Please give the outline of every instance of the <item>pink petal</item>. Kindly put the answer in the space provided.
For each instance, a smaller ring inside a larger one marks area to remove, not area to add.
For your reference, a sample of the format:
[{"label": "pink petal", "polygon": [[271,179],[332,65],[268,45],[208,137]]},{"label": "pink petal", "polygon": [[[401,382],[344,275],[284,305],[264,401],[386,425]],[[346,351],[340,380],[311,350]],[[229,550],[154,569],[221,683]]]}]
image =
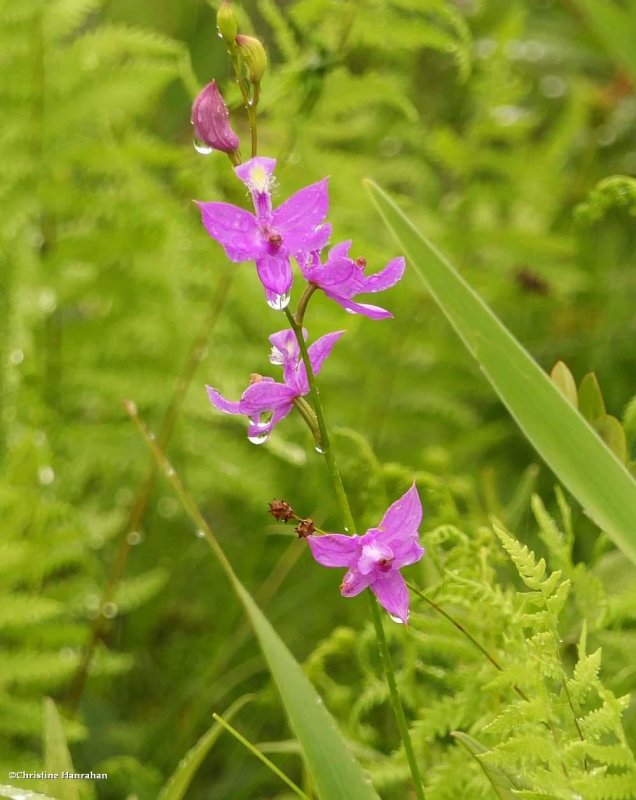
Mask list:
[{"label": "pink petal", "polygon": [[327,261],[329,261],[347,257],[352,244],[352,240],[346,240],[335,245],[330,248]]},{"label": "pink petal", "polygon": [[320,564],[327,567],[351,567],[356,563],[360,553],[360,545],[358,536],[348,536],[340,534],[327,534],[318,536],[309,536],[307,540],[314,559]]},{"label": "pink petal", "polygon": [[264,157],[255,157],[235,168],[235,172],[241,181],[251,190],[253,189],[250,176],[254,168],[260,168],[268,178],[271,178],[276,165],[276,159]]},{"label": "pink petal", "polygon": [[281,406],[290,405],[297,394],[287,385],[278,383],[271,380],[264,380],[252,384],[246,389],[242,396],[240,403],[240,412],[249,416],[255,415],[267,411],[272,411]]},{"label": "pink petal", "polygon": [[269,421],[265,423],[259,421],[255,422],[251,420],[248,429],[248,437],[269,436],[274,427],[288,415],[293,408],[293,404],[290,403],[286,405],[282,405],[275,409]]},{"label": "pink petal", "polygon": [[255,217],[247,211],[231,204],[216,202],[198,202],[203,222],[209,235],[220,243],[224,248],[228,258],[235,262],[253,260],[261,256],[265,251],[266,246],[259,231]]},{"label": "pink petal", "polygon": [[408,621],[409,615],[409,596],[407,587],[403,578],[399,571],[395,569],[385,573],[379,573],[371,585],[371,589],[376,596],[378,600],[388,613],[402,621],[405,625]]},{"label": "pink petal", "polygon": [[323,266],[319,265],[308,271],[303,270],[306,279],[318,285],[326,291],[331,287],[334,287],[334,292],[338,290],[340,285],[351,279],[353,272],[359,270],[354,262],[347,258],[338,258],[340,259],[330,260]]},{"label": "pink petal", "polygon": [[392,547],[394,559],[393,562],[393,567],[397,569],[413,564],[420,560],[423,556],[425,552],[424,548],[420,544],[417,537],[417,533],[414,533],[407,541],[401,540],[392,542]]},{"label": "pink petal", "polygon": [[[318,375],[324,362],[329,355],[333,347],[346,331],[339,331],[322,336],[308,348],[308,354],[314,375]],[[304,362],[300,362],[298,369],[297,385],[301,394],[304,395],[309,392],[309,386]]]},{"label": "pink petal", "polygon": [[373,573],[365,575],[354,569],[350,569],[345,575],[340,587],[341,594],[345,597],[352,597],[357,595],[366,588],[371,585],[373,578]]},{"label": "pink petal", "polygon": [[308,351],[309,358],[314,374],[318,376],[324,362],[329,355],[336,342],[347,332],[343,330],[330,333],[323,336],[316,340],[313,344],[309,346]]},{"label": "pink petal", "polygon": [[343,296],[336,291],[325,290],[325,294],[350,312],[363,315],[375,320],[379,319],[394,318],[392,313],[380,307],[369,304],[358,303],[347,297]]},{"label": "pink petal", "polygon": [[383,270],[378,273],[369,276],[365,276],[362,292],[376,292],[385,290],[395,285],[402,278],[406,266],[404,257],[398,257],[389,262]]},{"label": "pink petal", "polygon": [[[278,230],[283,237],[286,249],[291,253],[302,250],[306,251],[320,248],[312,244],[316,239],[317,229],[325,218],[328,210],[328,201],[327,178],[302,189],[293,195],[273,212],[273,227]],[[319,247],[324,246],[324,231],[317,237],[323,242]]]},{"label": "pink petal", "polygon": [[261,256],[257,261],[257,271],[262,284],[271,293],[278,296],[282,296],[288,294],[293,280],[290,262],[288,257],[279,255],[275,256],[269,255]]},{"label": "pink petal", "polygon": [[215,389],[209,386],[206,386],[207,393],[210,401],[216,408],[225,413],[234,414],[238,414],[242,413],[240,406],[240,402],[233,402],[226,399]]},{"label": "pink petal", "polygon": [[408,540],[416,535],[422,519],[422,506],[416,486],[414,485],[399,499],[390,506],[378,527],[384,530],[384,539],[392,544],[394,540]]}]

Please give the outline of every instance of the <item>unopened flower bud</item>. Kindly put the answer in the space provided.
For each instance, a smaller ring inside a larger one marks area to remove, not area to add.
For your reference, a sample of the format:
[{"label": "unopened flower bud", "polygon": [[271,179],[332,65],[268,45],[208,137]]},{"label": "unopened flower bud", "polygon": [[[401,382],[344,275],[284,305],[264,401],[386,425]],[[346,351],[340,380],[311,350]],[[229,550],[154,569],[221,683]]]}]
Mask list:
[{"label": "unopened flower bud", "polygon": [[252,84],[259,84],[264,73],[267,67],[268,61],[265,49],[260,41],[254,37],[240,34],[236,36],[236,41],[241,57],[247,68],[249,79]]},{"label": "unopened flower bud", "polygon": [[194,137],[208,147],[231,154],[237,152],[240,143],[229,122],[229,112],[214,80],[199,93],[192,106],[191,122],[194,127]]},{"label": "unopened flower bud", "polygon": [[232,47],[236,40],[238,29],[238,23],[230,0],[223,0],[218,10],[216,19],[218,32],[228,46]]}]

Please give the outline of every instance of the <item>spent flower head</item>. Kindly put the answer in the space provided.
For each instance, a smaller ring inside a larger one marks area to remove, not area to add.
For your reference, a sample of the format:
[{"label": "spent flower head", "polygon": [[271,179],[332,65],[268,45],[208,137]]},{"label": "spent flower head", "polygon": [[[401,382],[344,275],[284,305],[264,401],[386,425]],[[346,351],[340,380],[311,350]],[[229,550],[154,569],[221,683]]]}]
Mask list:
[{"label": "spent flower head", "polygon": [[416,488],[414,484],[399,500],[392,504],[377,527],[369,529],[363,536],[349,536],[341,534],[328,534],[320,536],[310,536],[307,540],[313,556],[318,563],[327,567],[344,567],[348,568],[340,588],[342,596],[352,597],[369,588],[395,621],[406,623],[409,617],[409,593],[399,569],[419,561],[425,552],[420,544],[418,530],[422,517],[422,505]]}]

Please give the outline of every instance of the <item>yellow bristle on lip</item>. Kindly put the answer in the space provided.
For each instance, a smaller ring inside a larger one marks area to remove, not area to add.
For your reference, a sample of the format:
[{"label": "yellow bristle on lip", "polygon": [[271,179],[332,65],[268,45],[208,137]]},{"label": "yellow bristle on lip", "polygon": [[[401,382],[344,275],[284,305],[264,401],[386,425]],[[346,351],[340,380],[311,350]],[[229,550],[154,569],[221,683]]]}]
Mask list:
[{"label": "yellow bristle on lip", "polygon": [[250,172],[250,184],[255,191],[266,192],[269,186],[269,176],[263,167],[259,165],[255,165]]}]

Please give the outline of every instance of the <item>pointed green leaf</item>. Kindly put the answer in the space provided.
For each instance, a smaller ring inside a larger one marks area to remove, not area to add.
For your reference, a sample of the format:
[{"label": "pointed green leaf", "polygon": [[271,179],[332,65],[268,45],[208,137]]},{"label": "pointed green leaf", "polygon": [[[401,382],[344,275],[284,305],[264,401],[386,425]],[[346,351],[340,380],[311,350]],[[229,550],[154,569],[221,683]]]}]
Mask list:
[{"label": "pointed green leaf", "polygon": [[300,744],[317,793],[321,800],[378,800],[378,796],[351,753],[348,745],[325,706],[304,672],[237,577],[233,575],[234,588],[242,602],[254,629],[285,706],[291,726]]},{"label": "pointed green leaf", "polygon": [[627,459],[627,443],[624,429],[618,420],[614,417],[610,415],[606,415],[599,419],[595,420],[594,427],[604,442],[622,463],[626,463]]},{"label": "pointed green leaf", "polygon": [[[44,698],[44,728],[45,762],[46,771],[60,774],[64,772],[75,772],[65,736],[60,715],[54,702],[51,698]],[[60,780],[48,782],[48,791],[54,791],[58,800],[80,800],[79,782],[75,780]]]},{"label": "pointed green leaf", "polygon": [[565,363],[561,361],[556,363],[551,372],[551,379],[564,396],[574,407],[578,407],[578,397],[576,385],[573,375]]},{"label": "pointed green leaf", "polygon": [[[158,800],[182,800],[200,766],[208,753],[223,732],[223,728],[218,722],[214,722],[208,730],[187,753],[178,766],[161,791]],[[225,711],[223,715],[225,719],[230,720],[249,702],[250,696],[241,697]]]},{"label": "pointed green leaf", "polygon": [[185,510],[207,541],[247,613],[281,697],[292,729],[302,749],[303,756],[319,800],[379,800],[378,796],[350,749],[345,739],[303,670],[238,578],[211,528],[186,490],[176,472],[138,416],[136,404],[126,400],[124,406],[139,429],[159,466],[179,497]]},{"label": "pointed green leaf", "polygon": [[480,756],[488,752],[488,748],[467,734],[454,730],[451,734],[475,759],[483,771],[500,800],[516,800],[517,795],[514,792],[516,786],[507,774],[502,770],[483,761]]},{"label": "pointed green leaf", "polygon": [[583,416],[591,423],[600,418],[606,416],[606,411],[604,402],[598,381],[594,372],[585,375],[580,384],[579,391],[579,408]]},{"label": "pointed green leaf", "polygon": [[636,483],[624,467],[603,443],[583,418],[562,395],[549,378],[444,257],[415,228],[391,199],[375,184],[368,182],[370,194],[385,222],[413,264],[420,277],[452,324],[521,429],[559,479],[579,501],[587,513],[631,560],[636,562]]}]

